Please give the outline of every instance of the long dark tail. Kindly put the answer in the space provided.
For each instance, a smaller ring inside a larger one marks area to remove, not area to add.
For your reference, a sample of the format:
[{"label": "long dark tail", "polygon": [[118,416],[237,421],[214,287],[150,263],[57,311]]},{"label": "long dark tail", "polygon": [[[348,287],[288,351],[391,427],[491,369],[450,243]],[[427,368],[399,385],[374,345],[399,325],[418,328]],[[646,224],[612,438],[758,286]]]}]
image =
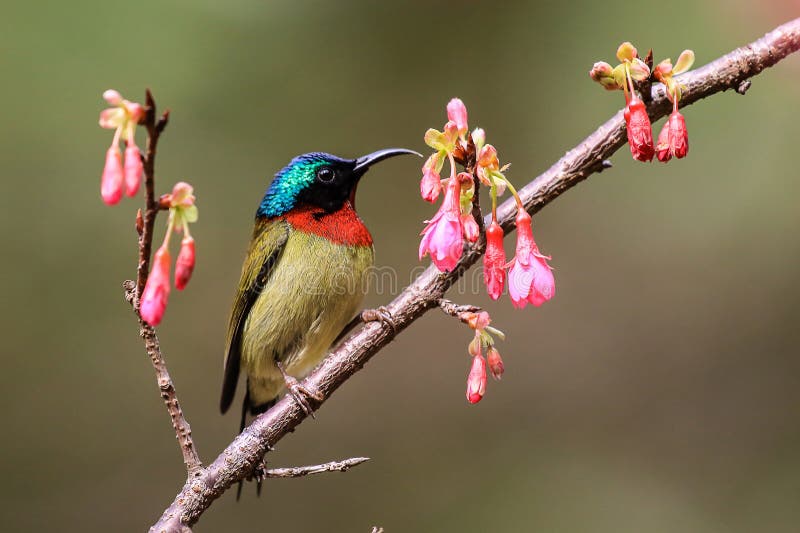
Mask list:
[{"label": "long dark tail", "polygon": [[[252,416],[256,416],[270,409],[276,402],[277,398],[257,406],[251,405],[250,400],[249,384],[246,389],[241,412],[240,426],[239,430],[240,434],[244,430],[248,411]],[[238,483],[236,500],[239,501],[243,489],[244,479],[241,479]],[[260,496],[261,492],[263,478],[257,477],[257,496]]]}]

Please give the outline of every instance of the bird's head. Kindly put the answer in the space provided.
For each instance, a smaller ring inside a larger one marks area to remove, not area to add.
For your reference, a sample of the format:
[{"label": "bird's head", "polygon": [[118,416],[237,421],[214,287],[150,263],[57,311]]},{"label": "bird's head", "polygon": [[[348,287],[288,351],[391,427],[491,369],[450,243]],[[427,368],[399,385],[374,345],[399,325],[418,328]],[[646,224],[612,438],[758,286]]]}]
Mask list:
[{"label": "bird's head", "polygon": [[406,149],[392,148],[377,151],[355,159],[344,159],[327,153],[315,152],[300,155],[291,160],[288,165],[276,174],[257,211],[257,217],[272,217],[284,215],[297,206],[306,205],[318,206],[328,212],[337,211],[349,199],[352,203],[358,181],[373,164],[394,156],[405,154],[413,154],[423,157],[419,153]]}]

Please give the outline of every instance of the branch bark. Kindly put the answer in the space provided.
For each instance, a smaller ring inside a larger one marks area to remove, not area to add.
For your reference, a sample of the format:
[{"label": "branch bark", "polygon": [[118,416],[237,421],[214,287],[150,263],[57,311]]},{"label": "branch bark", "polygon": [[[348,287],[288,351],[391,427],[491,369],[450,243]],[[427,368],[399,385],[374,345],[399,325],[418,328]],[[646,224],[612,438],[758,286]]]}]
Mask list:
[{"label": "branch bark", "polygon": [[143,338],[146,350],[154,367],[160,394],[165,404],[180,447],[189,478],[202,472],[202,464],[192,438],[191,428],[182,411],[175,388],[165,362],[155,330],[140,317],[139,310],[140,300],[148,277],[155,221],[160,208],[155,196],[155,159],[159,137],[168,123],[169,110],[156,119],[156,105],[150,91],[147,90],[143,122],[148,134],[145,152],[143,159],[143,168],[145,187],[145,208],[141,221],[137,215],[138,251],[137,281],[126,281],[123,286],[126,299],[132,305],[139,322],[139,334]]},{"label": "branch bark", "polygon": [[294,467],[269,469],[264,474],[264,478],[286,478],[303,477],[309,475],[330,472],[345,472],[351,468],[369,460],[369,458],[363,457],[356,457],[338,461],[334,461],[318,465]]},{"label": "branch bark", "polygon": [[[288,394],[271,409],[257,418],[207,467],[195,477],[189,479],[175,499],[150,531],[157,532],[186,531],[219,496],[234,483],[250,474],[268,449],[290,432],[308,416]],[[371,322],[350,333],[303,382],[308,389],[319,391],[326,399],[401,331],[405,329],[429,310],[438,306],[446,291],[481,257],[483,246],[482,240],[466,250],[455,270],[448,273],[441,273],[432,265],[386,307],[393,317],[395,329],[378,322]],[[739,90],[748,80],[800,48],[800,18],[782,25],[759,39],[678,78],[687,88],[682,97],[682,107],[689,105],[711,95],[731,89]],[[531,214],[536,213],[563,193],[596,172],[601,171],[609,166],[607,159],[626,142],[625,124],[622,109],[543,173],[518,191],[525,207]],[[668,114],[672,108],[662,84],[652,86],[647,109],[651,119],[655,120]],[[498,207],[498,220],[506,232],[512,229],[515,216],[515,205],[510,199]]]}]

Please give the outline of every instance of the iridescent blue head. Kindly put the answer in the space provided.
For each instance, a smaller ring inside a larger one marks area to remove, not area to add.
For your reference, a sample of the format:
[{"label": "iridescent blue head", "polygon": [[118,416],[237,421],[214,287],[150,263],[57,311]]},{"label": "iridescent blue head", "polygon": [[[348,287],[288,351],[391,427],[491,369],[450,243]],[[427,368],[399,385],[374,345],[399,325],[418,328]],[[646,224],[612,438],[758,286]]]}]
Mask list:
[{"label": "iridescent blue head", "polygon": [[274,217],[284,215],[296,207],[311,205],[320,207],[330,212],[340,209],[346,201],[353,199],[358,182],[371,165],[393,156],[407,154],[421,155],[414,151],[395,148],[380,150],[356,159],[344,159],[327,153],[315,152],[300,155],[291,160],[289,164],[277,173],[261,202],[256,213],[256,217]]}]

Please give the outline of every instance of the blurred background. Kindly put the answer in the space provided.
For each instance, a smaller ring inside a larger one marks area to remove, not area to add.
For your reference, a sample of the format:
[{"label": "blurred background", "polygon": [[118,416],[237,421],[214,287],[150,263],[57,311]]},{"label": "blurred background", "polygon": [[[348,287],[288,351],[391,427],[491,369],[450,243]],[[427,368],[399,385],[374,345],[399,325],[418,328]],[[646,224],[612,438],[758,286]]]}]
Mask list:
[{"label": "blurred background", "polygon": [[[135,268],[134,200],[109,208],[99,200],[99,176],[111,133],[96,126],[103,90],[111,87],[140,102],[149,86],[161,107],[173,110],[157,162],[159,194],[181,179],[195,184],[201,220],[193,226],[199,263],[187,291],[174,292],[159,336],[203,460],[211,460],[235,436],[239,415],[217,412],[226,321],[257,204],[275,171],[297,154],[318,149],[352,157],[391,145],[426,151],[421,138],[427,127],[442,128],[447,100],[458,95],[468,104],[471,126],[483,126],[520,186],[546,168],[624,104],[621,93],[606,93],[586,76],[594,60],[612,60],[618,43],[628,39],[660,60],[692,47],[700,66],[800,14],[794,1],[554,2],[325,2],[180,0],[129,2],[8,2],[0,21],[2,124],[0,128],[1,221],[5,304],[0,309],[3,337],[0,521],[6,531],[142,531],[155,521],[182,485],[186,473],[121,283]],[[372,524],[394,531],[789,532],[800,522],[800,340],[797,137],[800,58],[794,56],[755,80],[745,98],[729,91],[684,110],[692,144],[689,157],[666,165],[633,163],[626,146],[613,158],[614,168],[568,192],[534,219],[536,239],[556,269],[557,298],[540,308],[514,312],[507,297],[493,303],[483,294],[453,294],[456,301],[484,305],[509,338],[499,346],[508,369],[502,383],[490,382],[483,402],[470,407],[464,397],[469,331],[454,320],[432,311],[398,338],[268,457],[273,466],[311,464],[363,454],[373,460],[348,473],[268,482],[260,500],[250,485],[239,504],[230,491],[203,516],[195,531],[369,531]],[[376,239],[377,265],[396,268],[404,284],[417,262],[418,233],[435,209],[418,198],[419,162],[399,157],[374,169],[359,187],[359,211]],[[370,294],[366,306],[385,304],[390,296]]]}]

